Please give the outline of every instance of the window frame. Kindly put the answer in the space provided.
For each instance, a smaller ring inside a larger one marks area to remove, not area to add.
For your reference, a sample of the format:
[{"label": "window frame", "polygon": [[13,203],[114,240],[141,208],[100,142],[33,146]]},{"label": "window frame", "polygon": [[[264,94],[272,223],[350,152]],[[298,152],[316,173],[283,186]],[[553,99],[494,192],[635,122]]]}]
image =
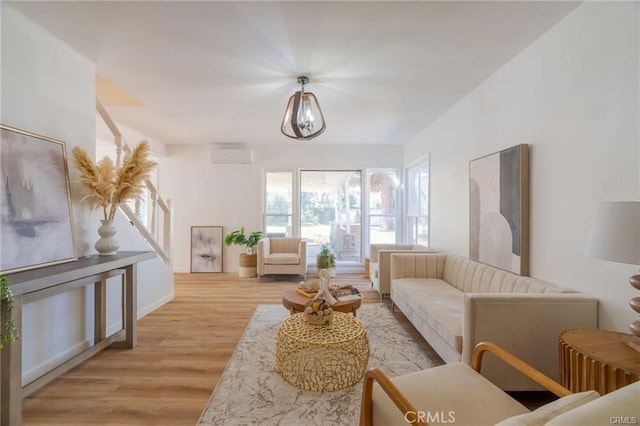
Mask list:
[{"label": "window frame", "polygon": [[[403,241],[408,244],[422,244],[430,247],[430,187],[431,183],[430,172],[430,158],[428,154],[404,168],[404,190],[405,198],[403,216]],[[426,193],[425,200],[426,206],[424,215],[420,214],[421,209],[420,202],[421,198],[419,192],[423,183],[419,183],[416,188],[413,188],[413,183],[411,177],[411,172],[417,172],[419,176],[423,173],[426,173]],[[425,226],[427,231],[426,242],[420,242],[415,236],[421,219],[425,220]],[[410,206],[412,200],[412,196],[417,198],[417,214],[411,211]],[[421,167],[426,167],[426,172],[419,171]]]}]

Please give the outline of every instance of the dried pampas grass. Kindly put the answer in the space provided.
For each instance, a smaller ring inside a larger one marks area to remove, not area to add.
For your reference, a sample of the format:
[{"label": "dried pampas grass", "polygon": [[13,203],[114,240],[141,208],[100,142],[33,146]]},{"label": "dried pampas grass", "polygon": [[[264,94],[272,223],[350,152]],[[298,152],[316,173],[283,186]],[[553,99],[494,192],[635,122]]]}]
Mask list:
[{"label": "dried pampas grass", "polygon": [[149,179],[150,175],[156,164],[148,159],[149,151],[149,145],[147,141],[142,141],[130,152],[126,154],[120,166],[115,166],[109,157],[103,158],[95,165],[81,147],[73,147],[74,164],[80,172],[80,183],[83,188],[83,201],[87,201],[91,206],[102,208],[105,220],[112,220],[115,216],[118,206],[127,201],[141,196],[145,185],[145,181]]}]

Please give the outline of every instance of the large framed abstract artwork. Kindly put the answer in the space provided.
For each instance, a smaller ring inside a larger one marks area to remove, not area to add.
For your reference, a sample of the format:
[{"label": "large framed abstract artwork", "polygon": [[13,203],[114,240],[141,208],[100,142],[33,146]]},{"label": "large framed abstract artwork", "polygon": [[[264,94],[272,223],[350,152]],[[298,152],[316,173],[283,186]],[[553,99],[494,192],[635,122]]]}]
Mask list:
[{"label": "large framed abstract artwork", "polygon": [[470,234],[469,255],[470,259],[494,266],[521,275],[529,275],[529,145],[521,144],[469,162],[470,206]]},{"label": "large framed abstract artwork", "polygon": [[0,220],[0,272],[4,274],[70,261],[77,259],[76,253],[65,142],[63,142],[0,124],[0,169],[1,173]]},{"label": "large framed abstract artwork", "polygon": [[223,237],[222,226],[191,226],[191,272],[222,272],[222,247]]}]

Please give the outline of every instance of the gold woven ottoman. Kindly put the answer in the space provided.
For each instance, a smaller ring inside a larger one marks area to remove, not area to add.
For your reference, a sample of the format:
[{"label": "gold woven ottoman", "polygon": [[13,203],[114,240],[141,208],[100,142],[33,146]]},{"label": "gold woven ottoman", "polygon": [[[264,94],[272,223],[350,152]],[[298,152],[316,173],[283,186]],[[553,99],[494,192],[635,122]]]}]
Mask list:
[{"label": "gold woven ottoman", "polygon": [[336,391],[353,385],[361,379],[365,372],[368,362],[370,351],[368,338],[363,324],[351,314],[334,312],[331,323],[323,326],[310,325],[301,313],[288,316],[281,324],[276,339],[276,370],[287,382],[297,387],[312,391]]}]

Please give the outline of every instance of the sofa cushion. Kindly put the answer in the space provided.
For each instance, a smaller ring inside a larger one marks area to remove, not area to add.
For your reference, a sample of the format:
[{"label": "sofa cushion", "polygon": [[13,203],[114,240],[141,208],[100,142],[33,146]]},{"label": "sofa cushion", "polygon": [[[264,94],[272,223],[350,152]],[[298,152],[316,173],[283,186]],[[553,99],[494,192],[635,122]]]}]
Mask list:
[{"label": "sofa cushion", "polygon": [[[393,378],[393,382],[414,406],[419,411],[425,414],[424,420],[431,424],[446,423],[464,425],[492,425],[505,418],[528,412],[526,408],[512,398],[466,364],[456,362]],[[393,403],[379,385],[375,384],[373,391],[373,425],[391,426],[408,424],[404,415]],[[437,416],[439,421],[435,421]]]},{"label": "sofa cushion", "polygon": [[441,279],[423,278],[402,278],[392,281],[394,297],[402,297],[409,306],[417,313],[424,324],[413,325],[419,330],[426,326],[434,330],[453,347],[460,353],[462,349],[462,332],[464,309],[464,294]]},{"label": "sofa cushion", "polygon": [[546,424],[550,426],[569,426],[573,425],[577,426],[590,425],[629,424],[637,424],[640,420],[640,382],[636,382],[604,395],[589,403],[578,407],[566,413],[559,415]]},{"label": "sofa cushion", "polygon": [[300,239],[296,238],[270,238],[270,251],[272,254],[277,253],[294,253],[299,256],[299,251]]},{"label": "sofa cushion", "polygon": [[384,250],[412,250],[413,245],[407,244],[399,244],[390,243],[386,244],[371,244],[370,249],[370,263],[377,263],[379,260],[379,251]]},{"label": "sofa cushion", "polygon": [[531,426],[544,425],[552,419],[560,415],[599,398],[599,394],[595,391],[584,391],[586,392],[575,393],[558,399],[542,406],[532,412],[511,417],[497,424],[496,426]]},{"label": "sofa cushion", "polygon": [[299,264],[300,260],[299,256],[295,253],[272,253],[264,256],[264,264],[285,265],[295,265]]}]

